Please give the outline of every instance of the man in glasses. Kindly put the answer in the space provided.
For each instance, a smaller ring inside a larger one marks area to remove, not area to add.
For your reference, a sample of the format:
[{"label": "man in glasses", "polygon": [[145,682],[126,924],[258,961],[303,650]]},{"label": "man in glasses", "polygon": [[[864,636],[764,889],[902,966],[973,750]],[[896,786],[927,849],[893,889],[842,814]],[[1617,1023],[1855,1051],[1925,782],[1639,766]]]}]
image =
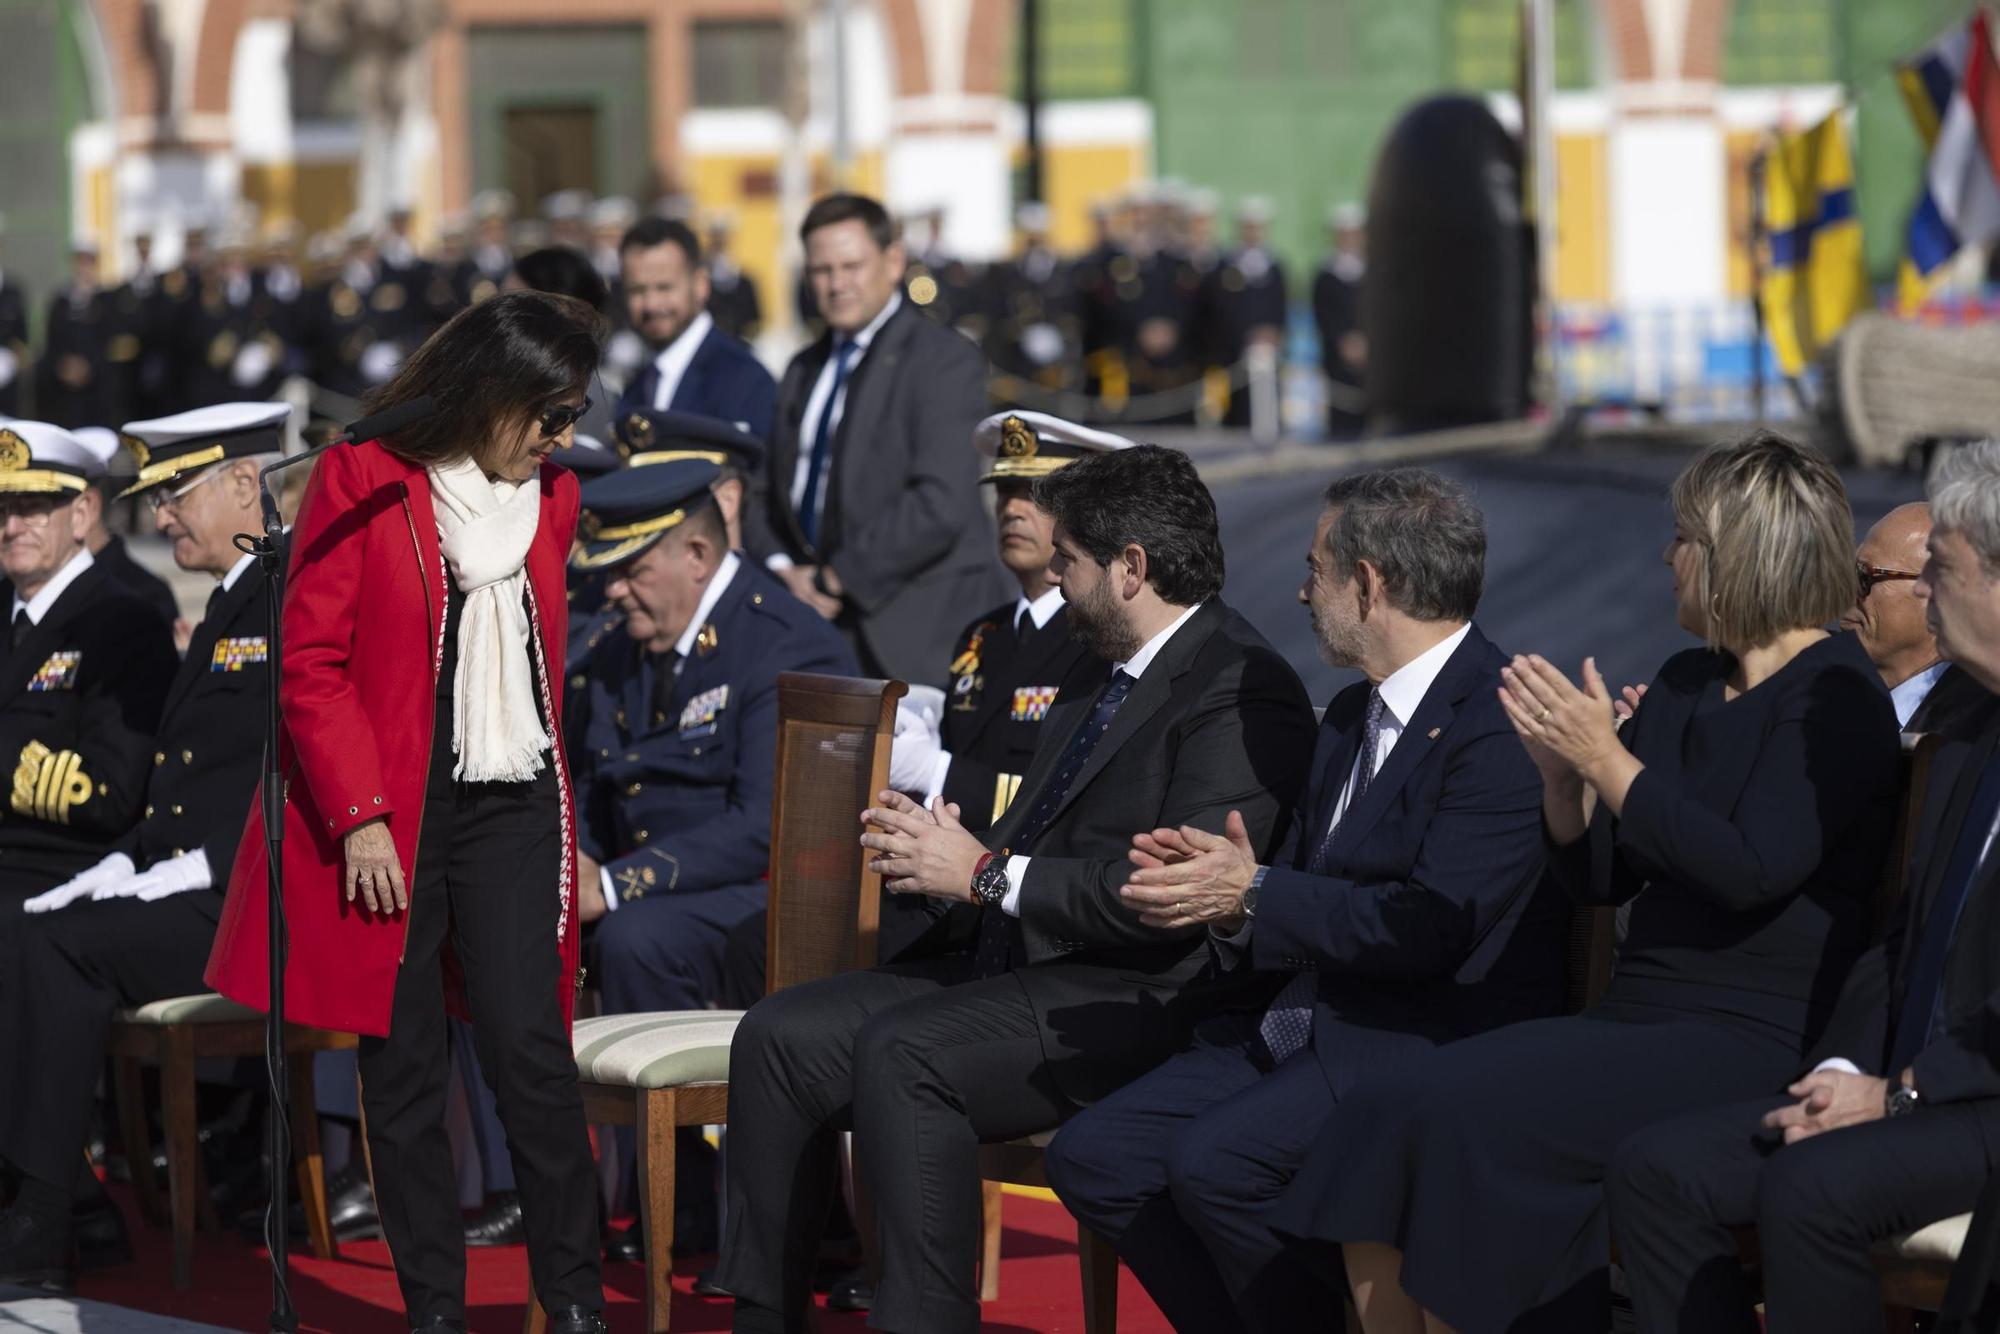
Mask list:
[{"label": "man in glasses", "polygon": [[270,665],[263,574],[234,544],[235,534],[259,530],[258,466],[280,452],[287,407],[281,403],[223,404],[124,428],[140,474],[123,496],[145,495],[155,528],[171,541],[177,565],[215,580],[185,661],[140,655],[166,699],[159,727],[140,760],[142,805],[132,812],[107,856],[26,901],[22,915],[0,926],[0,966],[17,985],[0,988],[0,1082],[22,1092],[0,1109],[0,1157],[23,1180],[12,1213],[0,1216],[0,1280],[62,1290],[71,1282],[71,1240],[81,1252],[108,1259],[123,1249],[122,1226],[112,1222],[105,1245],[102,1192],[76,1176],[109,1022],[116,1009],[198,992],[245,816],[255,793],[262,754],[263,701]]},{"label": "man in glasses", "polygon": [[22,901],[96,864],[138,818],[161,708],[176,666],[170,626],[95,563],[86,543],[103,501],[89,481],[97,460],[69,431],[46,423],[18,420],[0,428],[0,571],[12,585],[6,647],[0,658],[0,923],[18,913]]},{"label": "man in glasses", "polygon": [[1870,529],[1857,550],[1857,602],[1840,620],[1841,628],[1854,631],[1889,688],[1900,726],[1910,732],[1937,732],[1955,736],[1977,735],[2000,708],[2000,703],[1963,670],[1942,660],[1936,639],[1926,624],[1924,603],[1915,595],[1915,584],[1925,559],[1931,524],[1929,506],[1918,501],[1890,511]]}]

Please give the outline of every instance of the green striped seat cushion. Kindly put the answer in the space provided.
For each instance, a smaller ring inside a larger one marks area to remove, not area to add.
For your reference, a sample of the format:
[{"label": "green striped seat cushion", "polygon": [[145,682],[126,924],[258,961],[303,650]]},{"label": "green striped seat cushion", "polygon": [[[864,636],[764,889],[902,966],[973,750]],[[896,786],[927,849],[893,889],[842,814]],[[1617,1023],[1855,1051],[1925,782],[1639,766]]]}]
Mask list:
[{"label": "green striped seat cushion", "polygon": [[1877,1248],[1878,1253],[1902,1259],[1954,1263],[1962,1250],[1973,1215],[1967,1213],[1937,1221],[1915,1231],[1883,1242]]},{"label": "green striped seat cushion", "polygon": [[610,1015],[579,1021],[573,1027],[573,1046],[580,1080],[586,1083],[652,1089],[728,1081],[729,1048],[743,1011],[702,1010]]},{"label": "green striped seat cushion", "polygon": [[251,1021],[262,1022],[265,1013],[212,993],[203,993],[159,1000],[116,1014],[117,1022],[148,1025],[207,1024]]}]

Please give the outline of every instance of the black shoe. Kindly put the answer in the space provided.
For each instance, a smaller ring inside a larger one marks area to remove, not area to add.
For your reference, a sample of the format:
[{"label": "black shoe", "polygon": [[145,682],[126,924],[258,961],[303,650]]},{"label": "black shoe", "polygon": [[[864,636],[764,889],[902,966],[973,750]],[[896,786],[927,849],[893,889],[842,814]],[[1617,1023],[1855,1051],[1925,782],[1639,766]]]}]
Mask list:
[{"label": "black shoe", "polygon": [[465,1225],[465,1245],[476,1248],[517,1245],[525,1243],[525,1230],[523,1210],[517,1193],[510,1191],[496,1194],[477,1218]]},{"label": "black shoe", "polygon": [[828,1294],[826,1305],[829,1310],[845,1312],[867,1312],[873,1307],[874,1287],[865,1269],[858,1269],[836,1282]]},{"label": "black shoe", "polygon": [[19,1286],[65,1295],[73,1292],[75,1273],[70,1261],[70,1239],[65,1228],[49,1224],[17,1210],[10,1210],[0,1216],[0,1286]]},{"label": "black shoe", "polygon": [[467,1326],[463,1320],[444,1316],[434,1315],[412,1326],[412,1334],[466,1334]]},{"label": "black shoe", "polygon": [[549,1312],[548,1334],[608,1334],[609,1328],[598,1311],[577,1304]]},{"label": "black shoe", "polygon": [[[674,1240],[670,1253],[677,1258],[715,1253],[719,1246],[719,1221],[714,1206],[676,1208]],[[645,1264],[646,1254],[642,1225],[636,1222],[614,1232],[605,1243],[605,1256],[607,1260],[638,1264]]]},{"label": "black shoe", "polygon": [[[326,1182],[329,1222],[337,1241],[371,1240],[382,1237],[380,1222],[366,1172],[358,1165],[342,1170]],[[288,1202],[287,1237],[293,1244],[306,1245],[308,1238],[303,1202],[294,1192]],[[239,1214],[235,1223],[240,1233],[251,1240],[263,1241],[267,1204],[260,1204]]]},{"label": "black shoe", "polygon": [[716,1280],[719,1266],[714,1266],[699,1272],[692,1286],[694,1294],[704,1297],[726,1298],[734,1296]]},{"label": "black shoe", "polygon": [[92,1196],[79,1198],[74,1202],[70,1219],[71,1235],[76,1248],[78,1269],[86,1271],[132,1263],[135,1255],[125,1219],[117,1205],[101,1191]]}]

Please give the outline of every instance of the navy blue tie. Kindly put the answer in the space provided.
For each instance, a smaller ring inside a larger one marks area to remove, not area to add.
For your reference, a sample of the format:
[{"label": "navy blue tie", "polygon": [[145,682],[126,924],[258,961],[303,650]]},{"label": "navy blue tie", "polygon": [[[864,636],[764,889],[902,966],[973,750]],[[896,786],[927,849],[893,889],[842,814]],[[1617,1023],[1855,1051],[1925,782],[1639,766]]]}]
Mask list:
[{"label": "navy blue tie", "polygon": [[[1087,719],[1070,738],[1035,803],[1010,842],[1011,853],[1025,856],[1061,808],[1071,788],[1111,724],[1113,716],[1134,685],[1136,679],[1119,670],[1101,692]],[[1010,933],[1008,915],[996,905],[983,911],[975,959],[978,977],[994,976],[1007,970]]]},{"label": "navy blue tie", "polygon": [[817,545],[821,505],[821,493],[829,466],[836,405],[840,400],[858,344],[850,338],[835,342],[832,355],[833,375],[830,391],[815,421],[805,487],[800,501],[799,518],[801,532],[808,546]]},{"label": "navy blue tie", "polygon": [[1925,919],[1890,1051],[1885,1077],[1894,1080],[1931,1041],[1940,1014],[1946,967],[1952,941],[1983,860],[1981,853],[2000,813],[2000,755],[1987,763],[1958,832],[1949,864]]}]

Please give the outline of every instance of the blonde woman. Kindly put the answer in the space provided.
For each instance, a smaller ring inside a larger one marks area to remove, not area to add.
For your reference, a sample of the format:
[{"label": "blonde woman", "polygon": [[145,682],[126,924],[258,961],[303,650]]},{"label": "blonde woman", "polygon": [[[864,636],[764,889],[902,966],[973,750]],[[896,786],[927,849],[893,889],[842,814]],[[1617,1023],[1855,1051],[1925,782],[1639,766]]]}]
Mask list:
[{"label": "blonde woman", "polygon": [[1367,1334],[1524,1329],[1600,1333],[1608,1326],[1608,1236],[1602,1179],[1615,1148],[1634,1131],[1685,1112],[1784,1088],[1826,1023],[1844,973],[1864,942],[1867,904],[1891,834],[1898,744],[1896,717],[1879,677],[1854,637],[1825,631],[1852,599],[1852,519],[1840,477],[1822,458],[1772,434],[1702,454],[1672,486],[1674,536],[1667,549],[1680,625],[1708,644],[1668,659],[1628,727],[1614,731],[1612,694],[1589,659],[1577,683],[1540,657],[1517,657],[1502,673],[1501,701],[1541,775],[1549,867],[1581,905],[1630,904],[1628,928],[1606,996],[1583,1015],[1520,1024],[1438,1049],[1359,1089],[1339,1106],[1293,1191],[1280,1203],[1280,1228],[1329,1261],[1336,1243]]}]

